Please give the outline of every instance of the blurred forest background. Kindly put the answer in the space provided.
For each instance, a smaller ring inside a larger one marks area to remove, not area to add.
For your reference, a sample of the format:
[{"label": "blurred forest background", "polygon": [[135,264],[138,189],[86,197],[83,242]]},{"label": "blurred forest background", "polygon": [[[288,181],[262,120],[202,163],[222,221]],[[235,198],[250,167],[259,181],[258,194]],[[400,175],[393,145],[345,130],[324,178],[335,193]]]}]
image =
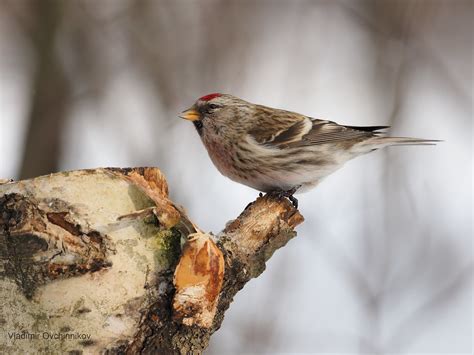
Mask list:
[{"label": "blurred forest background", "polygon": [[158,166],[168,176],[172,199],[185,206],[193,220],[204,229],[217,232],[257,196],[257,192],[223,178],[212,165],[192,125],[176,117],[197,98],[212,91],[230,93],[253,102],[288,109],[350,125],[392,125],[391,134],[446,140],[435,147],[394,147],[356,159],[324,181],[317,189],[300,196],[300,210],[307,219],[296,238],[270,260],[266,272],[237,295],[220,330],[214,336],[207,354],[268,353],[472,353],[472,262],[473,2],[460,0],[313,0],[98,0],[0,0],[0,178],[26,178],[61,170],[113,166]]}]

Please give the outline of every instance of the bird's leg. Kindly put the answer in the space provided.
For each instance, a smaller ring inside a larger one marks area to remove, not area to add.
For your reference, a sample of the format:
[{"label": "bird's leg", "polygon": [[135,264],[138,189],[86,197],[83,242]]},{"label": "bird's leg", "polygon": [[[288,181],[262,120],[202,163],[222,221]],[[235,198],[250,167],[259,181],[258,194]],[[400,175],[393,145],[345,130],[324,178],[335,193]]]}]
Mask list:
[{"label": "bird's leg", "polygon": [[302,185],[297,185],[290,190],[286,191],[286,196],[292,203],[296,210],[297,208],[298,210],[298,200],[293,196],[296,192],[301,186]]},{"label": "bird's leg", "polygon": [[288,199],[291,201],[292,205],[296,208],[294,209],[298,209],[298,201],[293,195],[289,195],[291,196],[288,196]]},{"label": "bird's leg", "polygon": [[302,185],[298,185],[289,190],[275,190],[269,193],[271,195],[280,199],[285,197],[289,199],[296,210],[298,207],[298,200],[293,196],[296,192],[301,186]]}]

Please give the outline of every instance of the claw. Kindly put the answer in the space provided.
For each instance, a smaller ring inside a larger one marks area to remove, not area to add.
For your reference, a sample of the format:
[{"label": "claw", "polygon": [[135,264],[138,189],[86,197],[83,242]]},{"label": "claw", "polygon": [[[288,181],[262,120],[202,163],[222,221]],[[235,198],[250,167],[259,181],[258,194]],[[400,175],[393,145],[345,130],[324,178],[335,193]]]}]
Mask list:
[{"label": "claw", "polygon": [[288,198],[292,203],[295,209],[298,209],[298,201],[293,195],[289,195],[291,196],[288,196]]},{"label": "claw", "polygon": [[275,190],[269,193],[270,195],[275,197],[279,199],[286,198],[288,198],[292,204],[297,210],[298,206],[298,200],[292,195],[302,186],[298,185],[300,186],[296,186],[291,189],[286,191],[282,190]]}]

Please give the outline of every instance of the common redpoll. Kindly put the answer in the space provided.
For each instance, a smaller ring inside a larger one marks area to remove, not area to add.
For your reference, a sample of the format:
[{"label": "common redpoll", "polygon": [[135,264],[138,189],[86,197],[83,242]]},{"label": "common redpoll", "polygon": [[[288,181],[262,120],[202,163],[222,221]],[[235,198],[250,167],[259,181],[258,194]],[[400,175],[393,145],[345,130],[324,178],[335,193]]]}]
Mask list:
[{"label": "common redpoll", "polygon": [[433,144],[436,140],[400,137],[384,137],[381,131],[389,126],[344,126],[331,121],[312,118],[301,114],[250,103],[231,95],[215,93],[200,97],[190,109],[183,112],[180,117],[192,121],[204,144],[213,163],[224,176],[260,191],[288,197],[297,208],[297,200],[292,196],[296,192],[302,192],[314,187],[325,177],[339,168],[347,161],[357,156],[391,145],[408,145]]}]

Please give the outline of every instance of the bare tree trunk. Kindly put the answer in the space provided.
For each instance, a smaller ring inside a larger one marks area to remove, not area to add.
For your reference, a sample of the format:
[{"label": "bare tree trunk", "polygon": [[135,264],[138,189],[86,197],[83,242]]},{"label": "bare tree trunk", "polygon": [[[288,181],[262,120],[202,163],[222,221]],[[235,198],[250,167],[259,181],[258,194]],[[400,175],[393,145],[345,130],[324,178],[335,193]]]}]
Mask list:
[{"label": "bare tree trunk", "polygon": [[0,185],[0,295],[3,305],[0,314],[0,323],[5,335],[0,346],[8,352],[34,353],[40,350],[50,353],[80,352],[89,353],[120,353],[199,354],[207,347],[210,337],[220,326],[233,297],[250,279],[258,276],[265,268],[265,263],[277,249],[283,246],[295,235],[294,227],[304,219],[286,199],[281,200],[265,196],[252,203],[217,236],[202,232],[187,217],[183,211],[169,200],[167,184],[161,172],[155,168],[99,169],[59,173],[19,182],[8,182]]},{"label": "bare tree trunk", "polygon": [[36,1],[34,7],[38,13],[36,26],[31,34],[34,49],[36,53],[36,71],[32,87],[32,96],[31,107],[20,174],[20,178],[27,178],[57,171],[61,152],[61,133],[69,102],[70,88],[57,54],[56,41],[62,16],[63,4],[58,0],[47,0],[45,1]]}]

